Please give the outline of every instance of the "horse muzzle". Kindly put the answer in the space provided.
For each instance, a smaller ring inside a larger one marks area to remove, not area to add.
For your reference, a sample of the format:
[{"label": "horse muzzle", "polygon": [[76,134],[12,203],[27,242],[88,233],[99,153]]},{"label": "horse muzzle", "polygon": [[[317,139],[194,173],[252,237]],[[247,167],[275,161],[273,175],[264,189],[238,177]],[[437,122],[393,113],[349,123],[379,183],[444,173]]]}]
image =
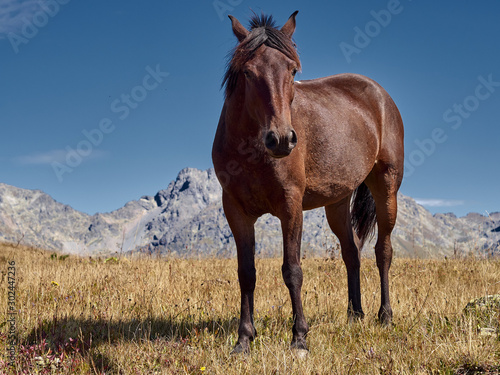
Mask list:
[{"label": "horse muzzle", "polygon": [[285,133],[285,135],[281,135],[274,131],[270,131],[265,135],[264,142],[269,155],[275,158],[282,158],[288,156],[297,145],[297,136],[296,132],[292,128]]}]

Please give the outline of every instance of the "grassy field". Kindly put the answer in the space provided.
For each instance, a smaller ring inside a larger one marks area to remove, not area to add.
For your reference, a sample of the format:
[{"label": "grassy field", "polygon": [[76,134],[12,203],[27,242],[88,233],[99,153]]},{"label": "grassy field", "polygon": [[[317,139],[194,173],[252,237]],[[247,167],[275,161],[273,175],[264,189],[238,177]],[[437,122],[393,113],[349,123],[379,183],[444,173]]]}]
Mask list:
[{"label": "grassy field", "polygon": [[[384,329],[375,321],[379,303],[378,273],[373,259],[364,259],[362,265],[362,283],[363,305],[366,317],[361,323],[347,324],[347,295],[345,266],[339,259],[303,259],[304,278],[303,295],[305,314],[311,329],[308,338],[310,353],[306,359],[298,359],[289,349],[292,322],[289,296],[281,276],[279,259],[257,259],[257,278],[255,322],[258,333],[250,355],[231,356],[230,352],[236,340],[239,312],[239,293],[235,260],[219,259],[188,260],[147,258],[135,259],[116,258],[102,259],[66,257],[22,246],[0,245],[1,297],[0,326],[1,373],[54,374],[301,374],[465,374],[500,372],[499,310],[493,307],[466,314],[463,309],[471,299],[500,293],[500,260],[414,260],[396,259],[391,270],[391,292],[395,324]],[[10,327],[15,327],[18,344],[13,348],[16,356],[13,367],[8,367]],[[16,315],[8,314],[10,308]]]}]

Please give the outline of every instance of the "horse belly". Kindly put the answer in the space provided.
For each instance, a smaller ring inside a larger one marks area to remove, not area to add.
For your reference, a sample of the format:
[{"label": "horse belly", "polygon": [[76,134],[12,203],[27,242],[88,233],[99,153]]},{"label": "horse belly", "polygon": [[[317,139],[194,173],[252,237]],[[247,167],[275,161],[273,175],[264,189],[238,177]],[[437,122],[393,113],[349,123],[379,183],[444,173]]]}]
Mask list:
[{"label": "horse belly", "polygon": [[377,149],[377,143],[363,137],[346,136],[344,140],[340,133],[335,136],[327,137],[324,144],[309,151],[306,157],[306,185],[303,202],[303,208],[307,210],[336,203],[349,196],[366,178],[373,168],[376,161]]},{"label": "horse belly", "polygon": [[356,182],[349,184],[345,184],[345,182],[329,181],[316,181],[313,179],[308,179],[308,185],[306,188],[303,199],[303,210],[309,210],[333,204],[338,202],[349,196],[359,185],[362,181],[358,183]]},{"label": "horse belly", "polygon": [[[304,111],[304,106],[300,109],[306,113],[302,118],[307,125],[303,134],[306,140],[306,145],[303,152],[304,158],[306,185],[303,203],[303,208],[307,210],[336,203],[349,196],[366,178],[373,168],[376,161],[379,147],[379,140],[377,126],[372,115],[365,111],[349,106],[336,98],[331,100],[335,105],[326,110],[320,107],[320,101],[307,102],[311,111]],[[338,109],[342,107],[346,108],[343,112]]]}]

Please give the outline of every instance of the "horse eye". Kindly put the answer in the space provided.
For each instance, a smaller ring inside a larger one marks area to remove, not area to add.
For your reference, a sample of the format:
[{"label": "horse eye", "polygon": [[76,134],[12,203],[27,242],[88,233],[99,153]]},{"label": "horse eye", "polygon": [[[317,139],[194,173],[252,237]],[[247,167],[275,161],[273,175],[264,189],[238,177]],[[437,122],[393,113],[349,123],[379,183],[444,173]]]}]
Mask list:
[{"label": "horse eye", "polygon": [[244,70],[243,73],[246,78],[250,78],[251,76],[250,72],[248,70]]},{"label": "horse eye", "polygon": [[294,78],[297,73],[298,71],[295,67],[292,71],[292,75]]}]

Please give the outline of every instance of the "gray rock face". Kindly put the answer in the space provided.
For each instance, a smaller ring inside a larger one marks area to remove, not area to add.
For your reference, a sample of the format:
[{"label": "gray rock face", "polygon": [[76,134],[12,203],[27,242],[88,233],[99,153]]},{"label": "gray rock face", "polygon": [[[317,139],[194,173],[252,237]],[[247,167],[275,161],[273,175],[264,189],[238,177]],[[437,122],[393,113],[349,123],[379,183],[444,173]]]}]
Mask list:
[{"label": "gray rock face", "polygon": [[[233,237],[224,215],[221,203],[221,188],[212,169],[204,171],[188,168],[181,171],[175,181],[154,196],[144,196],[115,211],[91,216],[77,211],[66,205],[57,202],[43,192],[20,189],[0,183],[0,240],[28,244],[44,248],[79,254],[105,254],[135,252],[170,254],[181,256],[235,256],[235,247]],[[459,218],[452,214],[432,214],[409,197],[399,195],[399,208],[397,225],[393,233],[393,243],[396,256],[427,257],[437,257],[467,254],[471,252],[482,255],[488,255],[500,252],[500,212],[487,216],[472,214]],[[322,208],[305,212],[302,251],[307,256],[338,255],[339,246],[336,238],[329,228]],[[282,252],[282,240],[279,220],[269,215],[265,215],[256,222],[256,252],[262,256],[279,256]],[[364,254],[372,257],[375,238],[365,246]]]},{"label": "gray rock face", "polygon": [[14,242],[22,241],[22,243],[31,244],[51,249],[62,249],[65,242],[73,240],[73,228],[78,228],[90,225],[91,219],[88,215],[77,211],[66,205],[58,203],[49,196],[38,190],[33,191],[20,189],[0,183],[0,240]]}]

